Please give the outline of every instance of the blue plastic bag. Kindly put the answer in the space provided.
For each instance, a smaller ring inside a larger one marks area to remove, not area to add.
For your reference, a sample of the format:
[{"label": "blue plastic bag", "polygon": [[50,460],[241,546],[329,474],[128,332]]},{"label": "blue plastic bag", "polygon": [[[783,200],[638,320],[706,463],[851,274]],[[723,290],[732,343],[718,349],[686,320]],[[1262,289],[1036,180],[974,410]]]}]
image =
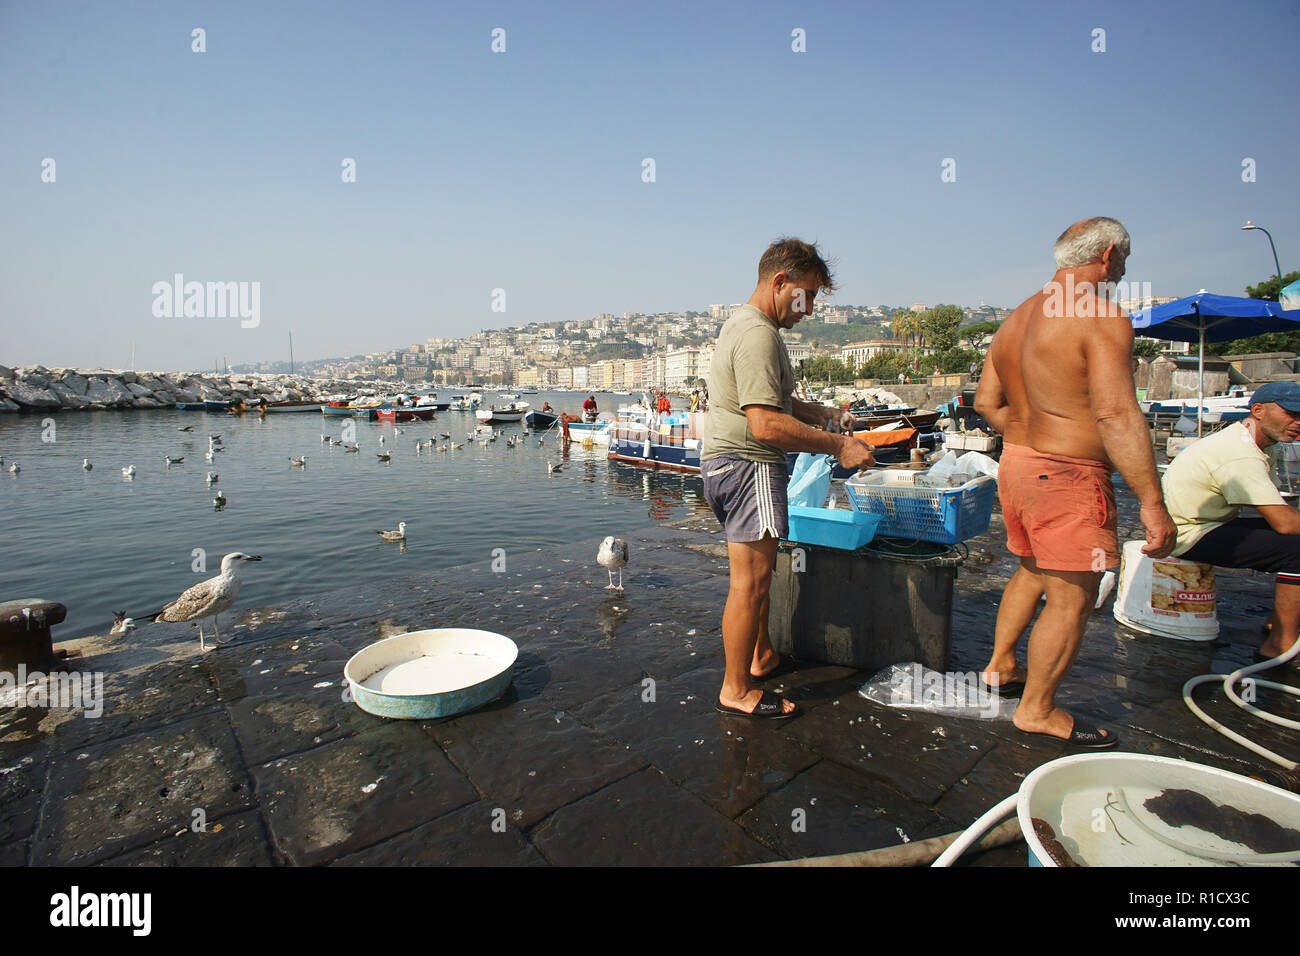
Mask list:
[{"label": "blue plastic bag", "polygon": [[830,491],[832,470],[827,456],[804,452],[800,454],[793,469],[787,491],[787,505],[818,508],[824,507]]}]

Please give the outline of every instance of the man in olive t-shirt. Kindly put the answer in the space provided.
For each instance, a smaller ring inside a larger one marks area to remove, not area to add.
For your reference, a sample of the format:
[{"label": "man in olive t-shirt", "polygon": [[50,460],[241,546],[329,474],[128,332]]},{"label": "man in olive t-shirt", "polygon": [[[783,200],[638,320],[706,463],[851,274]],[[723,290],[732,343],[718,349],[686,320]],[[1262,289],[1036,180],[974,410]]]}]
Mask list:
[{"label": "man in olive t-shirt", "polygon": [[794,704],[754,687],[754,683],[775,675],[783,666],[768,637],[769,589],[779,541],[787,532],[785,450],[834,454],[842,466],[856,469],[874,462],[866,443],[822,430],[839,424],[840,410],[793,399],[794,376],[780,330],[792,328],[811,311],[818,291],[832,289],[830,270],[814,246],[793,238],[774,242],[760,259],[756,289],[747,304],[731,315],[719,334],[709,377],[709,421],[701,453],[705,497],[727,533],[730,583],[722,624],[726,669],[717,707],[720,713],[745,717],[779,719],[795,715]]}]

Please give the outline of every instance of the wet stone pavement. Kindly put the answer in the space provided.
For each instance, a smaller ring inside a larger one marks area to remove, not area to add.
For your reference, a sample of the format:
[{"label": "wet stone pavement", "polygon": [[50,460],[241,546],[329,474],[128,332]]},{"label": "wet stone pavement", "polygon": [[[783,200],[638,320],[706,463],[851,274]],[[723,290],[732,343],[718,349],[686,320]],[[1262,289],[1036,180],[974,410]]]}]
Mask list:
[{"label": "wet stone pavement", "polygon": [[[56,643],[79,652],[63,668],[105,673],[104,715],[92,720],[73,710],[24,708],[0,710],[0,865],[385,865],[731,865],[862,851],[959,831],[1016,788],[1031,769],[1068,751],[1060,743],[1023,737],[1006,721],[943,718],[870,704],[856,690],[869,676],[846,667],[804,664],[777,685],[805,710],[793,721],[751,723],[714,712],[723,664],[719,625],[727,587],[725,548],[714,520],[705,516],[632,534],[623,596],[603,590],[608,576],[594,561],[598,542],[515,555],[495,574],[488,563],[393,581],[387,588],[337,592],[280,608],[243,610],[225,622],[230,643],[201,656],[194,630],[182,625],[146,625],[124,637]],[[1246,573],[1219,573],[1220,641],[1199,645],[1143,635],[1116,625],[1108,603],[1091,620],[1082,653],[1059,698],[1062,705],[1105,721],[1122,735],[1121,749],[1185,758],[1247,774],[1262,762],[1195,720],[1179,699],[1187,677],[1247,664],[1271,602],[1271,580]],[[506,696],[474,713],[425,723],[374,718],[343,698],[342,666],[357,649],[394,633],[436,626],[480,627],[508,634],[521,650]],[[990,533],[974,540],[957,580],[950,671],[978,671],[987,657],[1000,590],[1012,570],[996,512]],[[1284,730],[1244,716],[1207,687],[1197,695],[1210,713],[1284,754],[1300,751]],[[1024,844],[974,856],[972,865],[1024,865]],[[1261,706],[1294,718],[1294,703],[1261,690]],[[259,566],[245,573],[244,600],[256,599]],[[1137,526],[1130,500],[1120,522]]]}]

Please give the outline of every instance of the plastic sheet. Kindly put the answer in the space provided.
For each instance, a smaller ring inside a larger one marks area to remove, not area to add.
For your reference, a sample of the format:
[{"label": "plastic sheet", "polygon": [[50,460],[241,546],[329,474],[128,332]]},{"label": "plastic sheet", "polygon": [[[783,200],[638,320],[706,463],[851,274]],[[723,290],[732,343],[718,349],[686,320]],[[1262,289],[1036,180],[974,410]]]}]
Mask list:
[{"label": "plastic sheet", "polygon": [[791,506],[810,507],[816,508],[824,506],[830,492],[831,482],[831,467],[825,455],[814,455],[805,452],[800,454],[791,475],[787,491],[787,504]]},{"label": "plastic sheet", "polygon": [[878,672],[859,688],[859,694],[870,701],[898,709],[913,710],[940,715],[981,719],[1010,719],[1018,701],[993,694],[984,689],[978,672],[946,673],[928,669],[918,662],[891,665]]}]

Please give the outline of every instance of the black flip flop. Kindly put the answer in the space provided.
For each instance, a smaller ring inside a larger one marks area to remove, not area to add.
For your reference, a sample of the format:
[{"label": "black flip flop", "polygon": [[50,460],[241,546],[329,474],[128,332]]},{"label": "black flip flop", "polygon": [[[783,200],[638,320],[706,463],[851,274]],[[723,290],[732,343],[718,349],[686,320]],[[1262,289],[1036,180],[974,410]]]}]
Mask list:
[{"label": "black flip flop", "polygon": [[[1262,663],[1266,661],[1274,660],[1277,655],[1273,656],[1266,656],[1257,651],[1253,653],[1254,663]],[[1296,657],[1291,659],[1285,666],[1294,670],[1300,670],[1300,654]]]},{"label": "black flip flop", "polygon": [[995,686],[988,684],[981,676],[980,680],[986,694],[995,695],[1008,699],[1017,699],[1021,697],[1025,688],[1025,681],[1013,681]]},{"label": "black flip flop", "polygon": [[796,665],[792,658],[780,655],[778,665],[772,670],[762,675],[755,676],[751,673],[750,678],[752,682],[758,682],[765,681],[790,673],[796,669]]},{"label": "black flip flop", "polygon": [[715,708],[718,713],[750,719],[778,720],[792,718],[800,713],[798,706],[788,713],[783,710],[783,697],[763,691],[759,701],[752,712],[746,712],[738,708],[725,706],[720,703],[716,704]]},{"label": "black flip flop", "polygon": [[1041,736],[1083,749],[1106,750],[1116,747],[1119,742],[1119,737],[1112,732],[1105,735],[1095,726],[1075,716],[1071,734],[1069,738],[1063,738],[1042,732],[1018,731],[1027,736]]}]

